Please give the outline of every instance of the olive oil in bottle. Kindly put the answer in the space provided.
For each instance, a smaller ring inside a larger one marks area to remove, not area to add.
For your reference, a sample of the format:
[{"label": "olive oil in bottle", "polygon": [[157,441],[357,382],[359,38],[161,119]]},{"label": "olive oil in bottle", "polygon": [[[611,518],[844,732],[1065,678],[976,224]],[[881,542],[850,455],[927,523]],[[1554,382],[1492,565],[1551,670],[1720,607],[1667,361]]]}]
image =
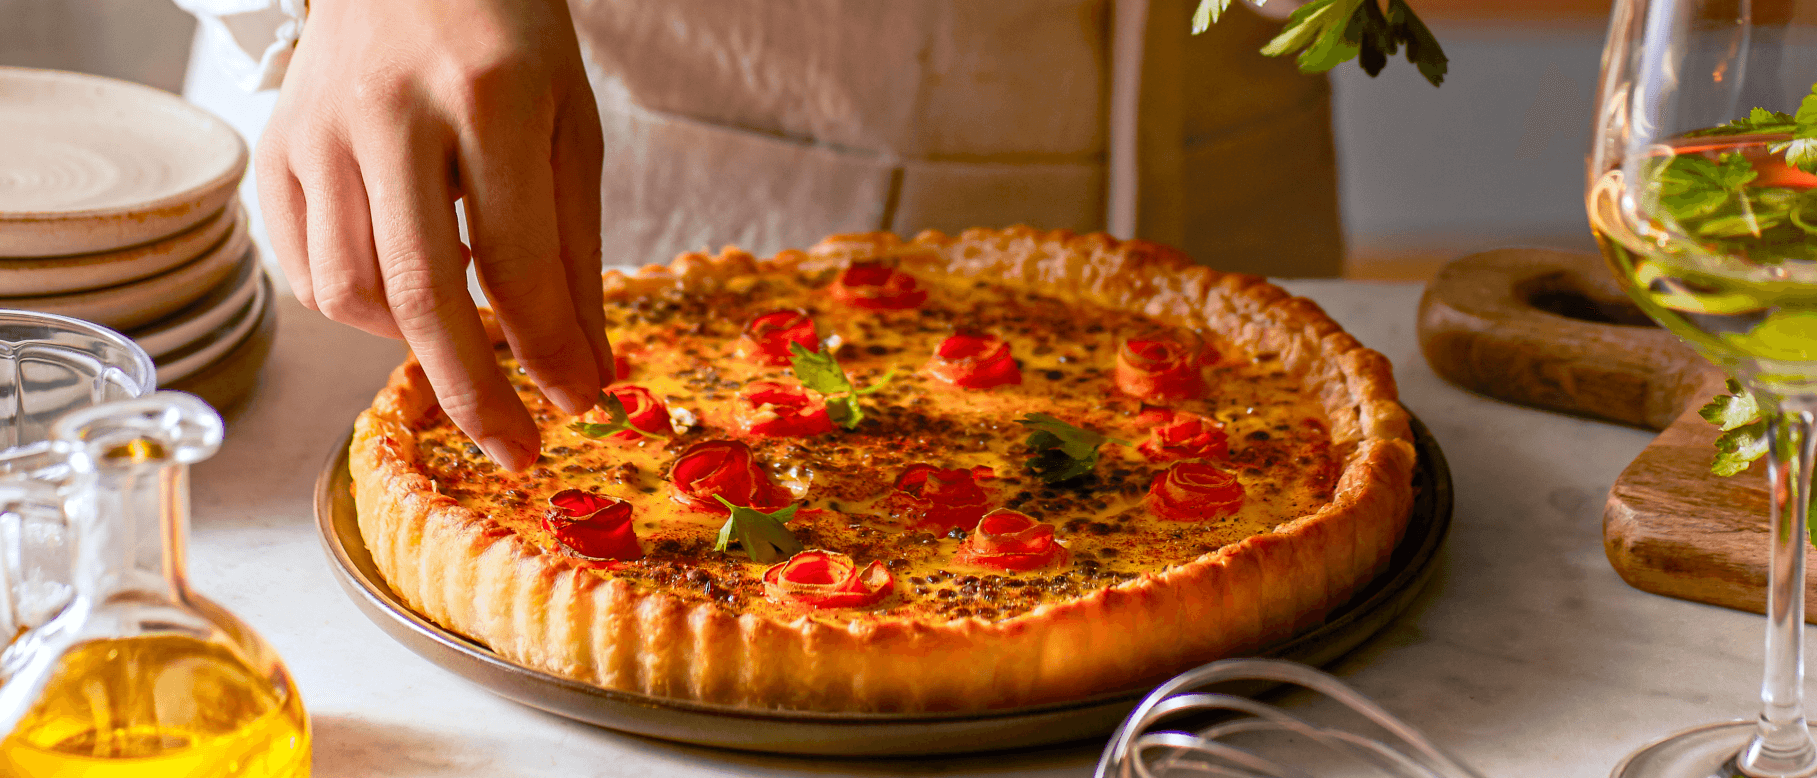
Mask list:
[{"label": "olive oil in bottle", "polygon": [[186,394],[161,393],[142,399],[102,405],[73,413],[57,423],[53,433],[69,454],[72,481],[61,495],[45,484],[0,483],[0,510],[66,512],[75,541],[74,598],[60,615],[23,636],[0,657],[0,732],[0,776],[28,778],[307,778],[310,766],[309,724],[294,683],[271,648],[233,615],[188,589],[183,569],[187,522],[187,465],[211,455],[219,445],[222,423],[210,408]]}]

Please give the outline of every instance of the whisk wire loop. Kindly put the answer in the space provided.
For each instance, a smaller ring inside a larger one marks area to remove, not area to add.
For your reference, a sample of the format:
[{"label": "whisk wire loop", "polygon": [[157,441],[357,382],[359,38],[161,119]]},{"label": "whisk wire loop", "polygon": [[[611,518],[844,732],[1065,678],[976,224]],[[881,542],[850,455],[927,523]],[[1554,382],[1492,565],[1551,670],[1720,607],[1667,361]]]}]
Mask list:
[{"label": "whisk wire loop", "polygon": [[[1312,773],[1262,756],[1246,748],[1225,741],[1232,736],[1275,733],[1302,738],[1322,746],[1322,750],[1391,778],[1484,778],[1365,696],[1330,675],[1305,665],[1276,659],[1232,659],[1210,663],[1168,680],[1142,701],[1115,732],[1098,765],[1095,778],[1158,778],[1179,774],[1233,776],[1237,778],[1311,778]],[[1391,743],[1355,732],[1314,724],[1260,701],[1222,693],[1193,690],[1228,682],[1245,680],[1292,684],[1322,694],[1372,722],[1393,737]],[[1194,733],[1175,731],[1148,731],[1162,720],[1187,712],[1240,714],[1239,718],[1215,722]]]}]

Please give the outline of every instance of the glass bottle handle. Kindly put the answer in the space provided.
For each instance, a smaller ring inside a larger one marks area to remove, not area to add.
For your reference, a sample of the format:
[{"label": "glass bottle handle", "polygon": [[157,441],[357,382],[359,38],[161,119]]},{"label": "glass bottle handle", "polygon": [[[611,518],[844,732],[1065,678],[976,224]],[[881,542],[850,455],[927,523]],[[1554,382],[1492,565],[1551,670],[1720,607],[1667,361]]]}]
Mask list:
[{"label": "glass bottle handle", "polygon": [[210,406],[194,396],[178,392],[162,391],[140,398],[118,401],[76,410],[58,419],[51,427],[52,438],[71,446],[71,466],[78,472],[93,472],[124,461],[121,449],[141,440],[157,444],[160,450],[134,460],[134,464],[154,466],[195,463],[207,459],[219,449],[224,430],[221,418]]}]

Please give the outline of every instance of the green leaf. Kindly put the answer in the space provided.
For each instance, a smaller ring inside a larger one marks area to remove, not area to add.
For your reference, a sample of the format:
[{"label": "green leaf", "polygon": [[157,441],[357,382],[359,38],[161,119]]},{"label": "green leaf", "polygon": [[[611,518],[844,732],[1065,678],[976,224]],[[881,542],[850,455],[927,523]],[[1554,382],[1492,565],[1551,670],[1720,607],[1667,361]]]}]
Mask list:
[{"label": "green leaf", "polygon": [[[1325,52],[1345,46],[1344,32],[1351,18],[1363,0],[1313,0],[1294,11],[1281,32],[1264,46],[1261,52],[1268,56],[1281,56],[1303,48],[1322,46]],[[1323,72],[1308,69],[1308,53],[1302,53],[1299,61],[1301,72]]]},{"label": "green leaf", "polygon": [[732,543],[736,542],[753,562],[772,564],[787,559],[804,549],[785,525],[799,508],[794,503],[769,514],[750,507],[735,505],[716,493],[715,498],[731,511],[716,539],[715,550],[727,551]]},{"label": "green leaf", "polygon": [[1054,483],[1089,473],[1094,469],[1098,459],[1099,448],[1105,441],[1134,446],[1133,443],[1072,425],[1048,414],[1036,413],[1019,418],[1016,422],[1032,430],[1025,442],[1033,452],[1026,467],[1045,482]]},{"label": "green leaf", "polygon": [[808,388],[827,396],[853,392],[853,387],[843,369],[832,354],[823,350],[811,352],[799,343],[790,342],[791,366],[797,378]]},{"label": "green leaf", "polygon": [[1764,456],[1768,448],[1767,422],[1761,419],[1726,432],[1716,440],[1717,453],[1711,463],[1711,471],[1718,476],[1733,476],[1746,470],[1752,462]]},{"label": "green leaf", "polygon": [[1692,131],[1684,135],[1689,138],[1752,134],[1771,134],[1792,133],[1797,127],[1796,119],[1790,114],[1757,107],[1751,110],[1747,118],[1733,121],[1714,127]]},{"label": "green leaf", "polygon": [[1387,20],[1395,38],[1407,46],[1406,57],[1434,87],[1439,87],[1448,71],[1448,60],[1436,38],[1403,0],[1388,0]]},{"label": "green leaf", "polygon": [[1199,34],[1204,32],[1214,23],[1218,21],[1222,13],[1228,9],[1231,0],[1201,0],[1192,17],[1191,30],[1192,34]]},{"label": "green leaf", "polygon": [[1728,378],[1726,385],[1728,393],[1714,396],[1709,402],[1699,409],[1699,415],[1707,421],[1718,426],[1720,430],[1727,432],[1757,421],[1761,418],[1760,407],[1752,394],[1744,391],[1738,381]]},{"label": "green leaf", "polygon": [[1796,124],[1796,128],[1793,132],[1795,138],[1802,139],[1817,138],[1817,85],[1813,85],[1811,92],[1801,100],[1800,105],[1793,118]]},{"label": "green leaf", "polygon": [[1801,138],[1782,144],[1776,145],[1772,150],[1784,153],[1786,162],[1806,173],[1817,173],[1817,138]]},{"label": "green leaf", "polygon": [[585,437],[597,439],[604,438],[621,431],[631,431],[648,438],[660,438],[661,434],[645,430],[630,424],[628,413],[621,400],[615,395],[602,391],[597,406],[608,413],[609,421],[605,423],[574,422],[569,425],[569,429]]},{"label": "green leaf", "polygon": [[1759,227],[1748,199],[1740,196],[1744,187],[1759,175],[1741,153],[1726,153],[1715,162],[1699,154],[1677,154],[1666,162],[1654,178],[1659,203],[1686,232],[1701,233],[1704,226],[1703,221],[1722,215],[1744,219],[1741,228],[1729,223],[1712,226],[1706,235],[1734,235],[1736,229],[1757,235]]},{"label": "green leaf", "polygon": [[825,396],[827,410],[832,421],[848,430],[855,429],[865,416],[858,402],[858,397],[878,391],[896,374],[893,368],[868,387],[860,390],[852,384],[836,358],[828,351],[811,352],[799,343],[791,343],[791,366],[794,373],[804,386]]},{"label": "green leaf", "polygon": [[[1261,49],[1264,56],[1281,56],[1298,51],[1297,65],[1302,73],[1325,72],[1347,60],[1358,59],[1361,67],[1371,76],[1377,75],[1401,45],[1407,46],[1407,58],[1432,85],[1439,87],[1448,71],[1448,60],[1433,34],[1403,0],[1388,0],[1385,14],[1377,0],[1311,0],[1293,11],[1281,31]],[[1204,32],[1230,6],[1230,0],[1201,0],[1192,17],[1193,34]]]},{"label": "green leaf", "polygon": [[1711,464],[1711,471],[1720,476],[1731,476],[1746,470],[1750,463],[1767,454],[1767,425],[1757,398],[1743,388],[1739,382],[1729,378],[1726,385],[1727,394],[1718,394],[1699,410],[1699,415],[1723,431],[1716,443],[1717,452]]},{"label": "green leaf", "polygon": [[1373,77],[1377,76],[1386,64],[1389,56],[1397,50],[1398,44],[1391,28],[1376,2],[1365,2],[1358,6],[1345,30],[1345,39],[1358,46],[1358,63],[1366,73]]}]

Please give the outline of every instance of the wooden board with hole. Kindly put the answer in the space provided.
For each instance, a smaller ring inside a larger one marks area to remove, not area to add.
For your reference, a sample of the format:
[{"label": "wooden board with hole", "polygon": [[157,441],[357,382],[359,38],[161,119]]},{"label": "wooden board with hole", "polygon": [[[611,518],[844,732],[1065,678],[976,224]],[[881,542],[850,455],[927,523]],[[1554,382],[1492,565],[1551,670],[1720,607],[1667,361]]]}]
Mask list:
[{"label": "wooden board with hole", "polygon": [[[1672,335],[1654,325],[1623,295],[1598,255],[1546,249],[1504,249],[1463,257],[1447,265],[1427,288],[1419,309],[1419,340],[1426,359],[1437,374],[1462,388],[1509,402],[1662,431],[1619,476],[1610,491],[1603,515],[1605,550],[1612,565],[1628,584],[1649,592],[1762,613],[1768,553],[1766,484],[1761,464],[1736,477],[1720,478],[1708,472],[1718,431],[1695,411],[1722,387],[1723,375]],[[1817,578],[1806,579],[1807,619],[1817,623]],[[1817,570],[1817,554],[1807,549],[1807,560]]]}]

